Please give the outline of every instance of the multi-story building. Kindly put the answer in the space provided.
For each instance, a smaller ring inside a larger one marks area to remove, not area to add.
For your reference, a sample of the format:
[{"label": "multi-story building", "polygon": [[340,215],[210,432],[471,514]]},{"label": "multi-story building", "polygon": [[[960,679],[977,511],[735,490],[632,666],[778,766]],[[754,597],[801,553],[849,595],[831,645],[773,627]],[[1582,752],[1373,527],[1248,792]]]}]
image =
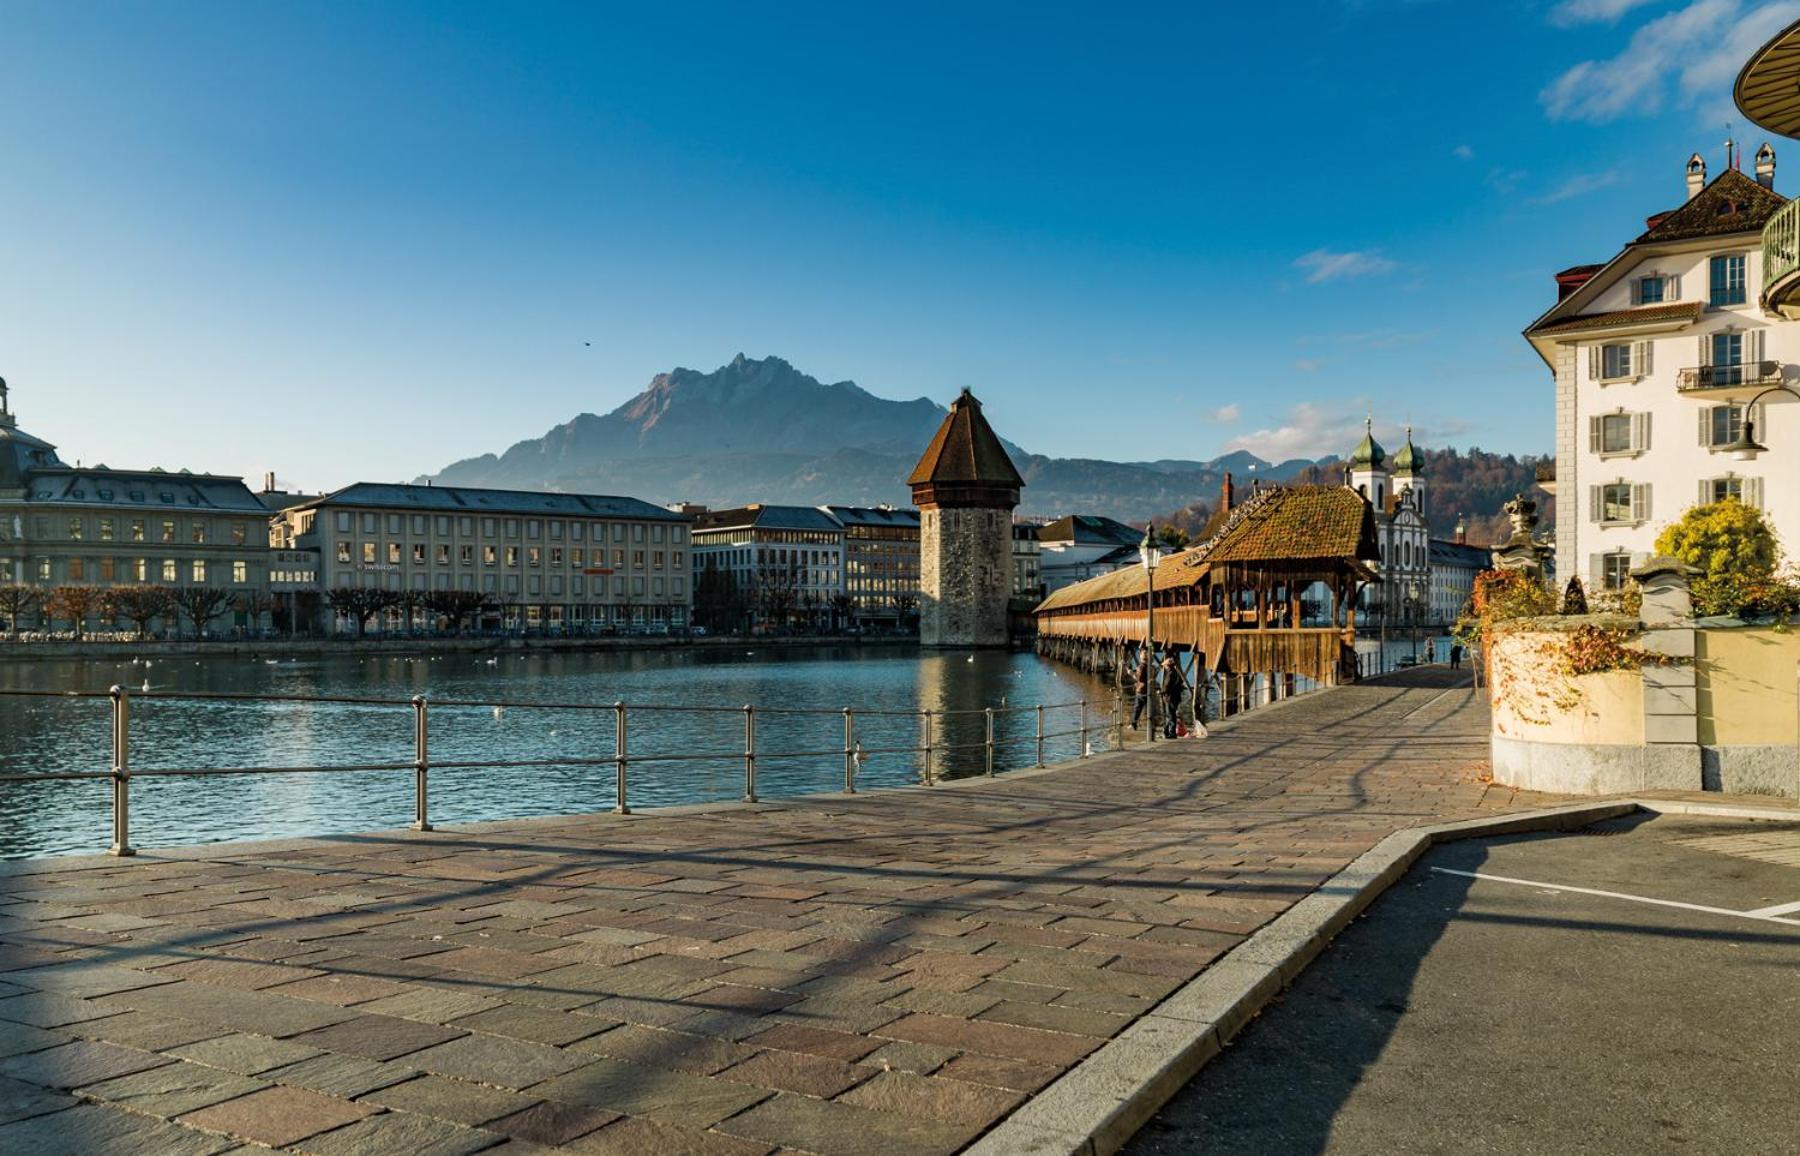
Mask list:
[{"label": "multi-story building", "polygon": [[1033,606],[1042,601],[1045,593],[1042,572],[1042,544],[1038,536],[1040,527],[1033,523],[1015,521],[1012,528],[1013,598],[1031,602]]},{"label": "multi-story building", "polygon": [[846,529],[833,516],[816,507],[752,504],[744,507],[699,513],[693,524],[693,577],[708,626],[726,629],[830,628],[844,623],[847,608],[844,585]]},{"label": "multi-story building", "polygon": [[[1705,161],[1696,153],[1686,164],[1687,199],[1681,206],[1649,216],[1644,230],[1604,264],[1576,266],[1557,274],[1558,301],[1524,332],[1553,375],[1556,394],[1556,556],[1562,573],[1581,577],[1594,589],[1624,585],[1634,558],[1652,552],[1658,532],[1690,507],[1730,497],[1762,508],[1783,543],[1800,544],[1800,399],[1785,391],[1762,395],[1783,383],[1800,356],[1800,329],[1783,313],[1796,280],[1796,212],[1774,189],[1775,151],[1765,143],[1755,154],[1753,180],[1731,163],[1709,183]],[[1740,461],[1742,435],[1753,428],[1755,440],[1783,450]]]},{"label": "multi-story building", "polygon": [[1047,593],[1099,575],[1140,564],[1139,549],[1144,533],[1108,517],[1076,514],[1063,517],[1039,527],[1041,580]]},{"label": "multi-story building", "polygon": [[884,505],[873,507],[831,505],[819,507],[844,530],[843,555],[843,591],[850,599],[849,615],[855,625],[901,627],[915,620],[918,611],[921,519],[918,510]]},{"label": "multi-story building", "polygon": [[142,585],[219,588],[236,596],[221,606],[220,620],[234,626],[260,626],[268,577],[266,510],[239,477],[177,472],[70,466],[60,459],[55,446],[20,429],[9,404],[7,385],[0,379],[0,584],[24,584],[40,588]]},{"label": "multi-story building", "polygon": [[1469,545],[1466,540],[1466,525],[1459,517],[1454,540],[1431,539],[1429,543],[1429,616],[1432,623],[1440,625],[1452,625],[1462,613],[1473,591],[1475,578],[1483,571],[1493,568],[1492,553],[1488,548]]},{"label": "multi-story building", "polygon": [[1389,467],[1385,451],[1372,436],[1372,419],[1366,424],[1365,437],[1351,453],[1345,481],[1373,506],[1380,559],[1375,565],[1379,579],[1363,588],[1357,609],[1367,622],[1395,625],[1422,625],[1430,616],[1430,561],[1429,530],[1425,514],[1426,497],[1422,453],[1413,445],[1410,426],[1403,446]]},{"label": "multi-story building", "polygon": [[[423,594],[436,591],[462,591],[490,596],[482,625],[533,629],[686,628],[691,607],[689,517],[628,497],[411,485],[359,483],[279,512],[273,543],[279,550],[316,555],[318,584],[328,599],[332,590],[357,587]],[[327,631],[355,631],[354,620],[327,610]],[[403,609],[391,608],[389,625],[403,624]],[[414,606],[411,612],[424,622],[424,609]]]}]

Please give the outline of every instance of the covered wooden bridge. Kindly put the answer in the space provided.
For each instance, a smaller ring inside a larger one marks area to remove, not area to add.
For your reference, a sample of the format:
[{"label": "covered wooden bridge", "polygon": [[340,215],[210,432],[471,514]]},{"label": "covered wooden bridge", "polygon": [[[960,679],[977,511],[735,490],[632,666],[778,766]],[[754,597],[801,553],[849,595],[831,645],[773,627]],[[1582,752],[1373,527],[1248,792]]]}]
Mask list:
[{"label": "covered wooden bridge", "polygon": [[[1207,542],[1164,558],[1155,570],[1155,645],[1183,656],[1185,665],[1216,675],[1267,675],[1271,697],[1292,686],[1295,675],[1330,684],[1354,677],[1354,605],[1359,588],[1376,577],[1368,564],[1379,559],[1372,510],[1360,494],[1344,486],[1265,487],[1232,512]],[[1052,593],[1035,610],[1039,651],[1095,670],[1126,669],[1147,637],[1148,581],[1142,566],[1089,579]]]}]

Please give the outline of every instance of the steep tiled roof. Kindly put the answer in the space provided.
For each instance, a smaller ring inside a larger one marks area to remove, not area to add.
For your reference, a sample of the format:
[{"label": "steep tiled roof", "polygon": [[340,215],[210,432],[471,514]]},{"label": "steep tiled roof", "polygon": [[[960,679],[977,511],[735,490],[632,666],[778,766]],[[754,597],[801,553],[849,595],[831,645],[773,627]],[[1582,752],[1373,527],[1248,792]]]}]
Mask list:
[{"label": "steep tiled roof", "polygon": [[1639,243],[1673,241],[1761,230],[1778,209],[1786,203],[1786,199],[1736,169],[1728,169],[1685,204],[1663,216],[1637,239]]},{"label": "steep tiled roof", "polygon": [[982,484],[1014,489],[1022,488],[1024,482],[997,436],[981,412],[981,404],[966,388],[950,406],[948,414],[907,481],[908,486],[955,484]]},{"label": "steep tiled roof", "polygon": [[[1358,493],[1343,486],[1275,486],[1261,490],[1248,501],[1233,510],[1223,526],[1209,540],[1193,548],[1165,557],[1156,568],[1156,583],[1158,590],[1194,584],[1213,564],[1276,561],[1376,560],[1372,510]],[[1038,608],[1039,612],[1143,595],[1146,583],[1142,569],[1134,567],[1086,580],[1054,592]]]},{"label": "steep tiled roof", "polygon": [[1583,314],[1562,318],[1534,328],[1531,332],[1541,334],[1581,330],[1629,327],[1634,325],[1678,321],[1692,321],[1703,311],[1703,303],[1696,301],[1659,304],[1606,312]]}]

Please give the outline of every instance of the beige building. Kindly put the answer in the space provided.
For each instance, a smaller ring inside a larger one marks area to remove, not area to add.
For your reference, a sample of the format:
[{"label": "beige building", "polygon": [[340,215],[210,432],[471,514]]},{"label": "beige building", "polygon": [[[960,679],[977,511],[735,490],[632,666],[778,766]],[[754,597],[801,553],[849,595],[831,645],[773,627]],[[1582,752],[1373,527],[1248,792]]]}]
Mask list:
[{"label": "beige building", "polygon": [[833,505],[820,508],[844,528],[844,592],[851,599],[851,617],[857,625],[903,626],[914,620],[918,609],[921,519],[918,510],[891,506],[861,507]]},{"label": "beige building", "polygon": [[[332,590],[359,587],[417,594],[452,591],[483,594],[491,600],[478,626],[552,630],[687,629],[691,607],[689,517],[628,497],[411,485],[359,483],[279,512],[270,544],[279,550],[316,553],[318,587],[328,600]],[[388,627],[426,624],[425,609],[394,607],[387,612]],[[354,632],[356,622],[325,608],[327,632]]]},{"label": "beige building", "polygon": [[[0,584],[23,584],[46,590],[61,586],[159,585],[169,587],[216,587],[240,594],[220,616],[219,625],[261,626],[260,596],[268,589],[267,511],[239,477],[195,473],[71,466],[60,460],[55,446],[20,429],[9,405],[7,386],[0,380]],[[93,618],[86,625],[105,625]]]}]

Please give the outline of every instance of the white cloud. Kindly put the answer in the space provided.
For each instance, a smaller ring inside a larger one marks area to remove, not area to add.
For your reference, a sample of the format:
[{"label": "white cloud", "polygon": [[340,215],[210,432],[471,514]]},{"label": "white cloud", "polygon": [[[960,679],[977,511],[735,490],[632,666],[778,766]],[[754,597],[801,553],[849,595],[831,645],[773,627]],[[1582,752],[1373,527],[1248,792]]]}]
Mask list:
[{"label": "white cloud", "polygon": [[1593,173],[1576,173],[1533,200],[1539,204],[1550,204],[1574,198],[1618,183],[1623,179],[1617,168]]},{"label": "white cloud", "polygon": [[1306,373],[1316,372],[1323,364],[1323,360],[1311,358],[1300,358],[1293,361],[1293,367],[1296,371]]},{"label": "white cloud", "polygon": [[[1580,62],[1560,75],[1540,93],[1540,100],[1551,119],[1607,122],[1629,114],[1653,114],[1662,108],[1672,76],[1681,104],[1690,107],[1725,90],[1751,52],[1800,13],[1797,0],[1772,0],[1746,5],[1740,0],[1691,0],[1685,6],[1640,25],[1623,51],[1610,58]],[[1618,6],[1622,0],[1569,0],[1588,9],[1616,8],[1619,15],[1636,5]]]},{"label": "white cloud", "polygon": [[1466,161],[1473,159],[1475,154],[1473,149],[1468,144],[1461,144],[1452,149],[1452,155],[1458,159]]},{"label": "white cloud", "polygon": [[1226,424],[1236,423],[1241,418],[1241,406],[1232,402],[1213,411],[1212,420],[1217,423]]},{"label": "white cloud", "polygon": [[[1277,423],[1231,439],[1223,444],[1222,451],[1246,450],[1268,460],[1278,462],[1294,458],[1317,458],[1347,455],[1362,438],[1368,410],[1366,400],[1326,406],[1307,401],[1292,406]],[[1413,441],[1426,448],[1445,444],[1450,438],[1465,431],[1461,423],[1453,421],[1428,425],[1414,422]],[[1374,432],[1377,439],[1391,452],[1405,439],[1403,423],[1376,421]]]},{"label": "white cloud", "polygon": [[1396,264],[1373,250],[1336,252],[1322,248],[1302,255],[1293,262],[1294,267],[1307,271],[1306,282],[1315,284],[1340,279],[1382,274],[1392,271]]},{"label": "white cloud", "polygon": [[1549,18],[1551,23],[1560,27],[1567,27],[1585,23],[1606,22],[1611,24],[1627,13],[1656,0],[1564,0],[1551,11]]}]

